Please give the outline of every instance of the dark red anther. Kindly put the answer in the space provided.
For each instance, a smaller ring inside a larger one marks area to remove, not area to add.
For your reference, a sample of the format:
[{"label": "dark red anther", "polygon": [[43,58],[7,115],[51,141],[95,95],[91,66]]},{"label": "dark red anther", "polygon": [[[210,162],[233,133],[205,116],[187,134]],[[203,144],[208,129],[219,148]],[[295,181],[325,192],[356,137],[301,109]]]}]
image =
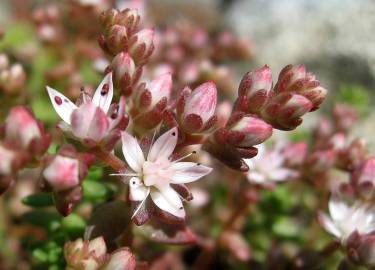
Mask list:
[{"label": "dark red anther", "polygon": [[101,91],[101,95],[103,96],[107,94],[109,90],[109,84],[105,83],[107,84],[104,84]]},{"label": "dark red anther", "polygon": [[117,113],[112,113],[111,116],[112,119],[116,119],[117,117]]},{"label": "dark red anther", "polygon": [[56,96],[55,95],[54,100],[57,105],[61,105],[62,103],[62,99],[60,97]]}]

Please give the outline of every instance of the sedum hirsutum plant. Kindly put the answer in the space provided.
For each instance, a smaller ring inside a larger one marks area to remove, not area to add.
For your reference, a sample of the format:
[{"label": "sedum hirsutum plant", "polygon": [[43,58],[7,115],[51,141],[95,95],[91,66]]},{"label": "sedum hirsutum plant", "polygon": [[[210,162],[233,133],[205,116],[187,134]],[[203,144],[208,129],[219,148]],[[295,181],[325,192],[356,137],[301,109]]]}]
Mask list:
[{"label": "sedum hirsutum plant", "polygon": [[[14,240],[19,244],[8,249],[17,254],[1,263],[7,251],[0,249],[0,269],[13,269],[17,260],[36,269],[103,270],[132,269],[327,269],[335,264],[342,269],[354,266],[375,267],[375,190],[375,158],[370,155],[364,139],[351,139],[350,132],[359,116],[351,104],[336,104],[328,116],[320,116],[311,130],[299,129],[306,114],[316,114],[328,93],[314,74],[301,64],[284,66],[275,80],[268,65],[246,72],[236,86],[232,71],[224,65],[226,60],[250,59],[253,53],[249,42],[227,31],[213,33],[192,23],[186,22],[164,28],[146,27],[141,14],[145,13],[139,1],[128,1],[136,8],[110,9],[106,1],[72,1],[35,8],[30,19],[33,23],[39,52],[35,60],[26,52],[13,55],[18,61],[10,65],[12,50],[0,54],[0,89],[3,99],[17,100],[16,105],[11,102],[2,109],[3,120],[0,130],[0,189],[5,227],[0,226],[0,244],[7,248]],[[272,136],[276,129],[284,133],[282,138]]]}]

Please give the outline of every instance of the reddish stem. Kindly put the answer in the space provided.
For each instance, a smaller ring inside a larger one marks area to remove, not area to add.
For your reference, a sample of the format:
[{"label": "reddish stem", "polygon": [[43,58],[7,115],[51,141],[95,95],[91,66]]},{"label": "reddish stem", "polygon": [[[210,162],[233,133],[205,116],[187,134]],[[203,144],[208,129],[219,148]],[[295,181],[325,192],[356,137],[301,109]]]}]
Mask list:
[{"label": "reddish stem", "polygon": [[103,149],[97,147],[90,150],[90,152],[94,154],[106,164],[116,171],[119,171],[124,169],[127,168],[127,165],[120,159],[111,153],[103,150]]}]

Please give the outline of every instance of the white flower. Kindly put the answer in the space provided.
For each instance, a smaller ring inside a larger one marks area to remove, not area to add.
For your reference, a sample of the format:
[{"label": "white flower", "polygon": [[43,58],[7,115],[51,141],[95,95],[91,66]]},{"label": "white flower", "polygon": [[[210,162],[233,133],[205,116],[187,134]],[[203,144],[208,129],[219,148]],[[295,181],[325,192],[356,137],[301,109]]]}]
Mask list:
[{"label": "white flower", "polygon": [[97,143],[110,134],[117,127],[124,117],[125,107],[125,99],[120,99],[119,107],[117,111],[113,112],[110,109],[111,102],[113,97],[113,90],[112,73],[108,73],[105,77],[96,90],[92,98],[83,95],[83,103],[77,107],[77,106],[66,97],[57,91],[47,86],[47,90],[53,106],[58,114],[64,122],[60,126],[65,132],[72,133],[73,136],[88,143]]},{"label": "white flower", "polygon": [[149,195],[156,206],[162,210],[167,212],[179,218],[185,218],[185,211],[182,202],[178,193],[172,188],[170,184],[183,184],[192,182],[197,180],[211,172],[212,168],[207,167],[193,162],[179,162],[181,159],[171,162],[170,157],[176,146],[178,136],[176,127],[161,135],[150,148],[149,152],[146,159],[136,139],[126,132],[122,132],[122,149],[126,160],[129,166],[134,172],[129,174],[119,174],[126,176],[132,176],[129,181],[130,191],[130,200],[135,201],[143,201],[133,215],[134,217],[142,205]]},{"label": "white flower", "polygon": [[351,234],[356,231],[360,234],[367,234],[375,231],[375,206],[364,203],[360,203],[358,202],[351,206],[348,205],[337,197],[333,196],[329,202],[329,216],[322,212],[319,213],[319,220],[322,225],[326,230],[337,238],[344,244],[345,244]]},{"label": "white flower", "polygon": [[268,185],[266,184],[272,184],[275,182],[284,181],[298,176],[298,172],[294,170],[283,167],[285,159],[281,152],[279,148],[275,147],[275,149],[271,150],[266,150],[264,144],[260,144],[258,147],[258,154],[254,158],[248,159],[244,159],[245,163],[249,166],[249,171],[247,175],[248,180],[253,183]]}]

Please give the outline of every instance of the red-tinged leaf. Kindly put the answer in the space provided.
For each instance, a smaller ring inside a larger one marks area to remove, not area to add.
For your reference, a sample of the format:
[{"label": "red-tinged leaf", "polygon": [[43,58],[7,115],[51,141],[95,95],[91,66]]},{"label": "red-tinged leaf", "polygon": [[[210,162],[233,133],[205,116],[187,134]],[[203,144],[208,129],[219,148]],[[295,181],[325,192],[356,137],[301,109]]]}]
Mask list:
[{"label": "red-tinged leaf", "polygon": [[190,228],[185,225],[167,224],[155,221],[141,227],[137,232],[150,240],[162,243],[170,244],[183,245],[187,245],[196,243],[197,238],[194,232]]}]

